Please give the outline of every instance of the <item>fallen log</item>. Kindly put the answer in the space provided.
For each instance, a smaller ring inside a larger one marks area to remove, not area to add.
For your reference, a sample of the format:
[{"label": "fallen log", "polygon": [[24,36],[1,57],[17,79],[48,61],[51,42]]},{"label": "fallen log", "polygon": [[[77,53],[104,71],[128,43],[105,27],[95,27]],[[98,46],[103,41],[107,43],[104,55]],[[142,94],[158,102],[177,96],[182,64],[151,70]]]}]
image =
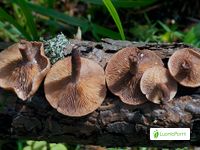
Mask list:
[{"label": "fallen log", "polygon": [[[98,145],[110,147],[123,146],[143,146],[166,147],[180,147],[192,145],[196,146],[200,145],[200,88],[186,88],[179,85],[177,94],[174,100],[165,105],[158,105],[150,102],[137,106],[130,106],[121,102],[120,99],[108,91],[107,96],[101,107],[94,112],[86,116],[77,118],[73,117],[68,117],[60,114],[49,105],[44,95],[43,85],[42,84],[35,96],[30,99],[26,102],[23,102],[12,93],[0,89],[0,139],[22,139],[45,140],[52,142],[64,142],[72,144],[85,144]],[[75,40],[70,40],[71,43],[77,45],[83,57],[86,57],[95,61],[105,68],[106,64],[110,57],[120,49],[129,46],[136,46],[142,49],[148,49],[156,52],[163,60],[166,63],[169,57],[175,51],[180,48],[191,47],[181,43],[166,44],[150,43],[142,43],[126,41],[120,41],[108,39],[103,39],[102,42],[81,41]],[[152,127],[187,127],[191,128],[191,141],[151,141],[149,137],[149,129]],[[0,43],[0,50],[2,50],[9,45],[6,43]],[[73,48],[69,45],[65,50],[69,51]]]}]

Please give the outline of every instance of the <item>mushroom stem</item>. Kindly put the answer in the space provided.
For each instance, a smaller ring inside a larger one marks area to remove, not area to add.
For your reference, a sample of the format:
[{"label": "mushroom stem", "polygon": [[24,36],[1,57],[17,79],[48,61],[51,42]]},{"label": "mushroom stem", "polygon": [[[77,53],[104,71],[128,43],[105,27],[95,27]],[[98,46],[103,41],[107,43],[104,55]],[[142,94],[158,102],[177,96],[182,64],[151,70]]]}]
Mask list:
[{"label": "mushroom stem", "polygon": [[18,47],[23,59],[25,62],[29,62],[34,61],[34,57],[31,51],[32,46],[31,43],[28,42],[24,40],[22,40],[19,42],[19,46]]},{"label": "mushroom stem", "polygon": [[190,73],[192,69],[192,65],[190,61],[188,60],[184,60],[181,64],[179,70],[175,76],[175,78],[179,78],[180,81],[184,80],[186,77],[190,78]]},{"label": "mushroom stem", "polygon": [[170,100],[170,92],[166,84],[162,83],[158,83],[160,84],[157,84],[157,87],[160,92],[161,90],[161,100],[164,102]]},{"label": "mushroom stem", "polygon": [[71,62],[72,64],[72,71],[71,75],[72,73],[72,78],[71,79],[73,83],[77,83],[79,80],[80,74],[81,64],[81,60],[80,55],[78,51],[79,50],[73,49],[72,52]]},{"label": "mushroom stem", "polygon": [[192,67],[190,62],[188,60],[184,60],[184,61],[181,65],[181,74],[182,72],[185,73],[189,73],[190,72]]},{"label": "mushroom stem", "polygon": [[133,76],[134,75],[137,73],[138,69],[138,61],[137,57],[131,55],[130,54],[129,59],[130,72]]}]

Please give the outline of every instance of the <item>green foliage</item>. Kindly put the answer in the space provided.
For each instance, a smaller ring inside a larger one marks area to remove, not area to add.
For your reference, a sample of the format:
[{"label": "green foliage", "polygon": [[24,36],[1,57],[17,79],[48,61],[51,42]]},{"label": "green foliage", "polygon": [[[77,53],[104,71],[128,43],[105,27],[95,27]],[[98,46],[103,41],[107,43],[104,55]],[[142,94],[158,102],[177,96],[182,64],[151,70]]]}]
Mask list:
[{"label": "green foliage", "polygon": [[[88,21],[89,20],[83,19],[82,19],[70,16],[66,14],[63,14],[57,11],[50,9],[45,8],[41,6],[35,5],[30,3],[28,4],[31,10],[32,9],[34,11],[46,16],[51,17],[55,19],[64,23],[69,24],[73,26],[81,27],[81,29],[83,33],[89,30],[94,34],[97,34],[96,38],[97,37],[98,39],[98,35],[99,35],[112,38],[115,39],[119,39],[119,34],[109,29],[96,24]],[[58,23],[60,23],[59,21]]]},{"label": "green foliage", "polygon": [[21,10],[25,19],[25,21],[26,27],[28,32],[31,37],[32,40],[37,40],[39,39],[38,32],[36,28],[36,24],[34,20],[34,18],[31,11],[30,10],[29,8],[28,10],[27,4],[25,0],[13,0],[14,4],[15,2]]},{"label": "green foliage", "polygon": [[165,33],[160,35],[161,39],[161,41],[166,42],[174,42],[178,40],[182,39],[183,35],[180,31],[177,31],[177,27],[175,26],[172,28],[169,27],[165,24],[160,21],[158,21],[159,25],[163,28],[164,32]]},{"label": "green foliage", "polygon": [[21,150],[67,150],[67,148],[64,144],[60,143],[56,144],[57,143],[49,143],[45,141],[33,141],[29,140],[31,141],[26,141],[26,146]]},{"label": "green foliage", "polygon": [[89,24],[87,20],[83,19],[79,19],[75,17],[73,17],[63,13],[60,13],[60,12],[53,9],[48,8],[38,5],[31,3],[27,3],[28,8],[32,10],[33,11],[45,16],[51,17],[57,20],[58,21],[63,21],[61,22],[66,23],[73,26],[77,26],[81,27],[85,32],[89,26]]},{"label": "green foliage", "polygon": [[173,42],[180,41],[183,39],[184,35],[183,33],[177,30],[177,26],[176,25],[170,26],[160,21],[156,21],[158,22],[153,24],[151,22],[147,22],[149,23],[143,25],[136,23],[135,22],[134,28],[133,26],[130,30],[130,34],[131,33],[135,36],[137,40],[145,42],[169,42],[169,43]]},{"label": "green foliage", "polygon": [[53,143],[51,144],[50,145],[50,150],[67,150],[66,146],[65,145],[60,143],[58,144]]},{"label": "green foliage", "polygon": [[39,4],[40,4],[47,7],[48,8],[54,8],[54,7],[56,0],[39,0]]},{"label": "green foliage", "polygon": [[[14,2],[13,6],[15,13],[13,13],[17,16],[15,18],[11,15],[7,13],[4,9],[0,8],[0,20],[3,25],[0,26],[4,26],[7,21],[9,24],[14,26],[19,32],[17,32],[17,37],[21,37],[25,38],[29,40],[38,40],[39,36],[41,36],[41,32],[37,31],[36,26],[36,24],[33,18],[32,12],[36,12],[40,14],[39,17],[41,17],[41,19],[44,19],[43,15],[44,16],[50,17],[44,20],[44,22],[49,21],[52,25],[52,23],[57,27],[64,24],[67,24],[72,26],[81,27],[82,32],[84,33],[87,31],[91,31],[93,35],[97,35],[95,37],[99,39],[99,35],[105,37],[107,37],[115,39],[119,39],[120,37],[119,33],[113,31],[107,28],[101,26],[97,24],[91,22],[83,18],[79,18],[71,16],[68,15],[52,9],[54,1],[48,0],[48,8],[28,2],[24,0],[12,0],[10,1]],[[9,35],[13,34],[10,32],[6,34],[14,41],[18,41]]]},{"label": "green foliage", "polygon": [[[28,8],[26,4],[25,0],[13,0],[14,3],[12,4],[15,12],[15,18],[6,12],[4,9],[0,8],[0,17],[1,23],[5,25],[6,23],[4,22],[8,22],[9,24],[14,26],[19,32],[18,32],[19,34],[18,35],[29,40],[37,40],[39,39],[38,32],[36,28],[36,24],[33,18],[34,18],[31,11]],[[10,35],[13,33],[9,31],[7,34]],[[12,36],[12,38],[15,42],[16,40],[15,38],[14,40]]]},{"label": "green foliage", "polygon": [[10,39],[15,42],[18,42],[18,39],[23,36],[21,34],[17,29],[16,27],[8,23],[4,23],[0,21],[0,31],[3,31],[1,32],[0,32],[0,36],[4,38],[2,39],[8,39],[6,40]]},{"label": "green foliage", "polygon": [[124,40],[125,40],[125,37],[123,29],[121,22],[121,21],[116,10],[111,1],[112,0],[103,0],[103,1],[109,12],[115,22],[115,24],[116,24],[121,36],[121,39]]},{"label": "green foliage", "polygon": [[30,3],[28,3],[29,8],[36,12],[46,16],[51,17],[57,20],[58,21],[62,21],[57,23],[63,23],[61,22],[74,26],[81,27],[81,29],[83,33],[89,30],[91,30],[96,33],[100,35],[109,37],[114,39],[118,39],[120,37],[119,34],[113,31],[96,24],[92,23],[85,19],[81,19],[74,17],[70,16],[66,14],[61,13],[52,9],[47,8],[37,5]]},{"label": "green foliage", "polygon": [[183,41],[188,44],[190,44],[197,47],[200,47],[200,24],[197,24],[193,26],[187,31],[187,33],[184,37]]},{"label": "green foliage", "polygon": [[[0,12],[1,16],[0,14],[0,20],[2,23],[5,22],[7,22],[11,25],[15,26],[15,27],[23,36],[25,38],[29,40],[31,40],[31,37],[28,33],[23,27],[24,26],[22,26],[17,22],[15,18],[14,18],[5,11],[4,9],[0,8]],[[3,23],[5,24],[7,23]]]},{"label": "green foliage", "polygon": [[[198,24],[191,26],[193,27],[185,28],[180,30],[178,24],[169,24],[163,20],[153,21],[149,19],[145,13],[143,14],[145,19],[146,19],[146,23],[137,22],[132,18],[130,19],[128,27],[124,21],[124,17],[120,20],[119,16],[122,10],[129,11],[129,9],[138,9],[149,6],[153,4],[159,0],[90,0],[79,0],[74,2],[83,1],[81,2],[92,4],[90,7],[96,8],[97,6],[102,8],[105,5],[113,19],[115,24],[119,31],[118,33],[107,27],[104,28],[105,24],[101,24],[95,16],[95,11],[93,12],[94,14],[88,14],[88,18],[73,16],[70,15],[66,12],[60,12],[56,7],[57,4],[62,2],[58,2],[55,0],[39,0],[35,1],[23,0],[10,0],[4,2],[8,8],[12,8],[8,12],[6,8],[0,8],[0,37],[5,40],[11,40],[17,42],[21,38],[25,38],[29,40],[38,40],[42,35],[47,34],[53,36],[56,34],[62,29],[68,30],[72,36],[75,34],[77,27],[80,27],[83,35],[90,33],[96,40],[100,40],[102,37],[106,37],[114,39],[125,39],[125,31],[127,40],[135,40],[147,42],[184,42],[195,46],[200,47],[200,25]],[[102,14],[106,14],[105,9],[102,9]],[[112,28],[112,22],[107,25],[110,25]],[[120,8],[120,12],[118,11]],[[38,25],[38,21],[40,24]]]},{"label": "green foliage", "polygon": [[[16,41],[21,37],[25,38],[29,40],[38,40],[39,36],[40,36],[44,33],[36,29],[36,23],[33,15],[33,11],[38,13],[41,15],[38,15],[43,22],[48,22],[48,24],[55,27],[49,27],[51,32],[55,32],[55,29],[64,24],[68,24],[72,26],[81,27],[83,35],[86,31],[90,31],[95,38],[99,40],[102,36],[111,38],[115,39],[119,39],[121,35],[121,39],[125,39],[124,31],[120,20],[117,12],[112,4],[112,3],[117,7],[129,8],[129,7],[133,8],[137,8],[147,6],[153,4],[157,0],[111,0],[113,1],[107,0],[102,1],[100,0],[93,0],[95,1],[86,0],[85,2],[102,5],[105,4],[114,20],[119,31],[121,33],[119,34],[109,29],[94,23],[90,20],[89,21],[83,18],[79,18],[67,15],[68,14],[61,13],[53,9],[56,1],[54,0],[38,0],[37,3],[42,5],[38,5],[22,0],[9,0],[13,2],[13,9],[15,13],[15,18],[11,15],[7,14],[5,10],[2,9],[0,10],[5,12],[0,12],[5,17],[0,17],[1,25],[7,21],[9,24],[14,26],[19,32],[15,32],[14,35],[18,35],[14,37],[11,36],[13,32],[6,32],[7,37],[15,41]],[[1,30],[5,33],[2,26]],[[45,19],[46,18],[42,16],[50,17]]]},{"label": "green foliage", "polygon": [[18,140],[17,143],[17,149],[19,150],[23,150],[23,141],[22,140]]},{"label": "green foliage", "polygon": [[137,39],[135,40],[146,42],[158,42],[160,41],[160,37],[157,35],[159,30],[156,26],[156,24],[149,24],[141,25],[137,23],[135,23],[134,27],[130,28],[130,31],[129,32],[133,34],[133,36]]},{"label": "green foliage", "polygon": [[[158,0],[114,0],[110,1],[112,2],[114,6],[124,8],[138,8],[148,6],[156,2]],[[82,0],[80,1],[86,2],[97,5],[102,5],[104,4],[102,0]]]}]

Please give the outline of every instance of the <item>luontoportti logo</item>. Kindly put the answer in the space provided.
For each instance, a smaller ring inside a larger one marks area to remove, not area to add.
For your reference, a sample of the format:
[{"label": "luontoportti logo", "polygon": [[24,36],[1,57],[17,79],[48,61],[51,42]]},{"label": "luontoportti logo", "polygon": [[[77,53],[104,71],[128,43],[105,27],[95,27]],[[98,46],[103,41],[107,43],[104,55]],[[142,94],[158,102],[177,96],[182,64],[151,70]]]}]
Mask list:
[{"label": "luontoportti logo", "polygon": [[153,133],[155,139],[157,139],[159,135],[158,129],[157,131],[156,129]]},{"label": "luontoportti logo", "polygon": [[190,140],[190,128],[150,128],[150,140]]}]

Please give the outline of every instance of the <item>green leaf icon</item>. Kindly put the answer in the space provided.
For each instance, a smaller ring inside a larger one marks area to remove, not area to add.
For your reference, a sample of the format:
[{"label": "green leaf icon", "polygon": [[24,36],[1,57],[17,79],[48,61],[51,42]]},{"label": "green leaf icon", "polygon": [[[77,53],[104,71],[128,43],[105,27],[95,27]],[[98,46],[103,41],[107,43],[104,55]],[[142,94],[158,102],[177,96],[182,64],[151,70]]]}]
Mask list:
[{"label": "green leaf icon", "polygon": [[153,133],[155,139],[157,139],[159,135],[159,133],[156,129]]}]

